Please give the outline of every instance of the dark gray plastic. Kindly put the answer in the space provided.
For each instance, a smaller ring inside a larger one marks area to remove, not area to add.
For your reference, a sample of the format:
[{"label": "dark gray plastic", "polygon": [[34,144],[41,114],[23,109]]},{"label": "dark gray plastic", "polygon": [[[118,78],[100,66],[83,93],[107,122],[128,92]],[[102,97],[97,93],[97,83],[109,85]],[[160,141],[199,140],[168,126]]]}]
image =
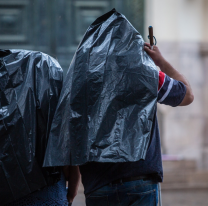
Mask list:
[{"label": "dark gray plastic", "polygon": [[58,101],[62,86],[62,69],[56,60],[49,56],[40,52],[36,52],[21,50],[0,50],[0,205],[16,200],[47,185],[51,185],[59,180],[60,173],[58,168],[42,168],[47,142],[52,121]]},{"label": "dark gray plastic", "polygon": [[99,162],[118,162],[137,161],[145,158],[146,153],[149,142],[153,118],[155,113],[157,96],[158,80],[158,72],[154,63],[148,55],[143,50],[144,42],[141,35],[135,29],[124,16],[113,9],[113,10],[98,18],[87,30],[75,54],[68,71],[63,87],[52,125],[45,159],[44,166],[79,165],[92,161]]}]

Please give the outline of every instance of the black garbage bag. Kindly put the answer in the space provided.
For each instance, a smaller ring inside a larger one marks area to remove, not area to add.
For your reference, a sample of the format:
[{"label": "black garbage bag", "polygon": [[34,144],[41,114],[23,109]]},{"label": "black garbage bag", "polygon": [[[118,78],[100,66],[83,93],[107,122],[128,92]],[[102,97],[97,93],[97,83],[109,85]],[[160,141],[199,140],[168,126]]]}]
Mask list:
[{"label": "black garbage bag", "polygon": [[137,161],[145,158],[146,153],[150,137],[152,123],[156,108],[158,81],[158,72],[154,63],[147,54],[143,50],[144,42],[142,37],[124,16],[114,9],[100,17],[91,24],[85,34],[76,52],[68,70],[52,125],[46,154],[43,166],[80,165],[90,161],[101,162],[118,162]]},{"label": "black garbage bag", "polygon": [[60,173],[58,168],[42,168],[46,148],[51,125],[62,87],[62,69],[55,59],[47,55],[40,52],[36,52],[21,50],[0,50],[0,205],[16,200],[47,185],[50,185],[58,181],[60,177]]}]

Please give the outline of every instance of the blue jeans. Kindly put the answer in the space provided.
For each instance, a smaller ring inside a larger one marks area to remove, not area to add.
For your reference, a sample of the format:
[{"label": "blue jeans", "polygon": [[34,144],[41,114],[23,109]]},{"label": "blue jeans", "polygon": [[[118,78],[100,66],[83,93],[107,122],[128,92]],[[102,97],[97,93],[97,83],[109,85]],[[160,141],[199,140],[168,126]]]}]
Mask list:
[{"label": "blue jeans", "polygon": [[157,206],[158,200],[158,186],[156,182],[152,182],[151,180],[137,180],[135,181],[127,182],[119,184],[110,185],[110,184],[99,189],[93,192],[87,197],[86,198],[86,205],[89,206]]}]

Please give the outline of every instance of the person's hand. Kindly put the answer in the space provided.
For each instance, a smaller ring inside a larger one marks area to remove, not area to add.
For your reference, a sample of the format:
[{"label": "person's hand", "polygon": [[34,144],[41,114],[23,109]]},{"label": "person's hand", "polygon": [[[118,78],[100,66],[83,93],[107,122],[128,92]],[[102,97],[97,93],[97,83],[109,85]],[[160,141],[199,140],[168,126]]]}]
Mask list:
[{"label": "person's hand", "polygon": [[188,105],[192,103],[194,99],[194,96],[190,85],[186,78],[170,65],[170,63],[165,60],[159,50],[157,46],[153,46],[153,50],[151,50],[151,47],[149,43],[144,43],[144,49],[147,53],[152,59],[156,65],[160,67],[160,70],[166,74],[170,77],[178,81],[179,81],[183,82],[186,87],[186,92],[185,96],[183,100],[179,106],[184,106]]},{"label": "person's hand", "polygon": [[70,193],[68,190],[67,195],[68,205],[72,205],[72,203],[74,199],[77,194],[76,192],[74,193]]},{"label": "person's hand", "polygon": [[152,59],[157,66],[161,67],[165,61],[165,60],[162,55],[157,46],[154,45],[153,48],[153,50],[151,50],[151,46],[150,44],[145,42],[144,45],[144,49],[146,52]]},{"label": "person's hand", "polygon": [[64,174],[66,179],[68,182],[68,187],[67,198],[70,206],[70,203],[72,203],[74,199],[77,194],[78,189],[81,177],[80,175],[79,168],[78,166],[64,166],[63,169]]}]

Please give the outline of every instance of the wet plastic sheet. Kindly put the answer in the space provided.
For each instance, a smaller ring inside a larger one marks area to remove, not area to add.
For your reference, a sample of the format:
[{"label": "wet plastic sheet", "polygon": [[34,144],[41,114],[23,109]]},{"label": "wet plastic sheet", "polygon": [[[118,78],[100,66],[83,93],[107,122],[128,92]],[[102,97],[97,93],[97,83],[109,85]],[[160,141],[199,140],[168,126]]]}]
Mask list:
[{"label": "wet plastic sheet", "polygon": [[50,128],[58,101],[62,86],[62,69],[55,59],[47,55],[40,52],[36,52],[21,50],[0,50],[0,205],[16,200],[47,185],[51,184],[58,180],[59,176],[59,171],[55,168],[42,168]]},{"label": "wet plastic sheet", "polygon": [[68,70],[52,125],[45,159],[44,166],[73,165],[81,165],[87,162],[93,161],[98,162],[118,162],[137,161],[145,158],[146,153],[149,141],[153,118],[155,113],[157,96],[158,80],[158,72],[156,66],[143,49],[144,43],[142,37],[122,14],[113,10],[98,18],[88,29],[76,52]]}]

